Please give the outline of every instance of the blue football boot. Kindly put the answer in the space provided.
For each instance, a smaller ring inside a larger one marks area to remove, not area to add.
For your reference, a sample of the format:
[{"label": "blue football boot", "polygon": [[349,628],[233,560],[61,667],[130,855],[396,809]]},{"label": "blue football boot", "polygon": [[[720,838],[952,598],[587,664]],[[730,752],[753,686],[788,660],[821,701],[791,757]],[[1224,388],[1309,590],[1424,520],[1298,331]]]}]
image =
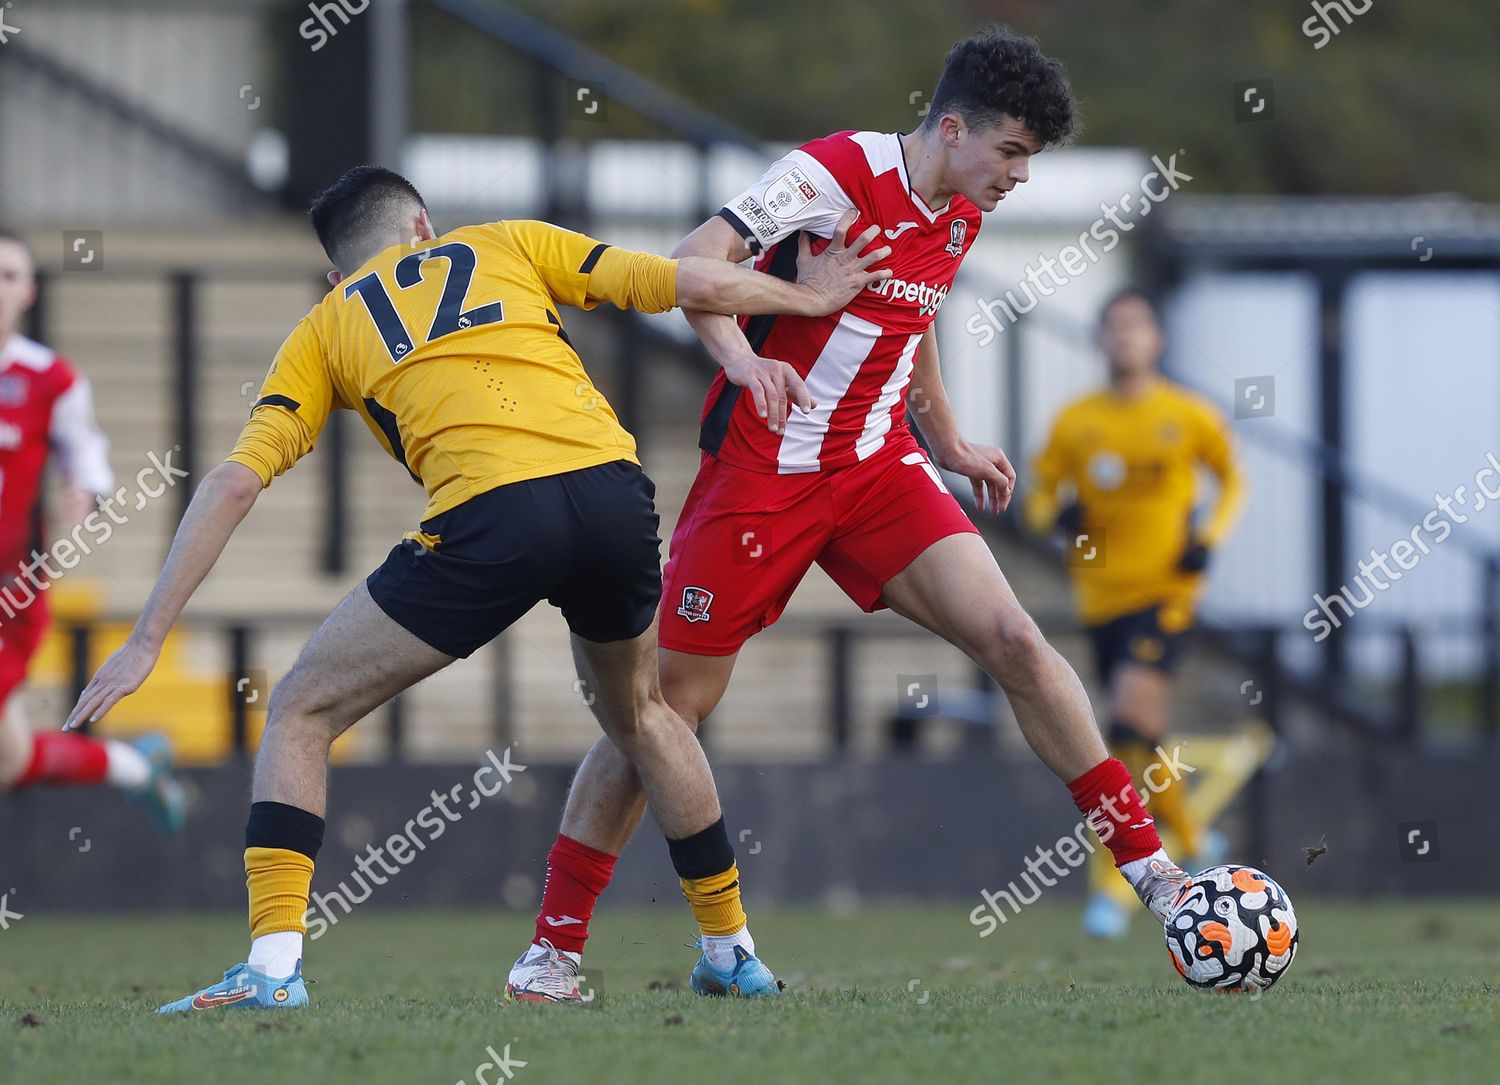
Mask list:
[{"label": "blue football boot", "polygon": [[239,964],[224,973],[223,980],[192,995],[160,1007],[157,1013],[181,1013],[222,1008],[261,1009],[293,1008],[306,1006],[309,1000],[299,960],[290,977],[277,979],[251,969],[248,964]]},{"label": "blue football boot", "polygon": [[692,971],[690,985],[693,991],[701,995],[718,997],[727,996],[751,998],[778,996],[782,986],[757,957],[737,945],[734,949],[734,967],[724,972],[714,968],[705,953]]}]

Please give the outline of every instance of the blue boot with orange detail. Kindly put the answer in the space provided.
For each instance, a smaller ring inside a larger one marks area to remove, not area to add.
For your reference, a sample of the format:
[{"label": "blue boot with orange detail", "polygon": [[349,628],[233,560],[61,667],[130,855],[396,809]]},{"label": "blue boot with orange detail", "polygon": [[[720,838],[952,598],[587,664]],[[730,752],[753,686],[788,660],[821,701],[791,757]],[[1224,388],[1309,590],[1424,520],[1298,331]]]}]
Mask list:
[{"label": "blue boot with orange detail", "polygon": [[709,961],[707,953],[702,956],[692,972],[690,979],[691,990],[701,995],[716,997],[726,996],[747,998],[770,997],[781,993],[781,984],[758,958],[737,945],[733,950],[734,960],[732,969],[716,969]]},{"label": "blue boot with orange detail", "polygon": [[231,1008],[248,1009],[272,1009],[304,1007],[308,1004],[308,996],[299,959],[291,976],[279,979],[268,976],[242,962],[225,972],[222,981],[184,998],[160,1007],[157,1013],[190,1013],[194,1011]]}]

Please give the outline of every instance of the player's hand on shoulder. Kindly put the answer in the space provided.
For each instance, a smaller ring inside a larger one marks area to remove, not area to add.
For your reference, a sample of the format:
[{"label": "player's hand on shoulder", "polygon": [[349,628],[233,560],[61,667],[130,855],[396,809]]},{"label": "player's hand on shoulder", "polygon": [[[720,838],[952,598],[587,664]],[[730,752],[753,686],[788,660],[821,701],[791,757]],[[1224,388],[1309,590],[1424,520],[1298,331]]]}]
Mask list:
[{"label": "player's hand on shoulder", "polygon": [[892,251],[890,246],[867,248],[879,233],[879,225],[872,225],[851,241],[849,235],[857,218],[857,212],[850,210],[841,218],[828,245],[817,255],[812,254],[810,241],[806,232],[799,234],[798,284],[812,296],[812,308],[807,315],[818,316],[834,312],[846,306],[868,285],[888,279],[892,273],[890,269],[871,270],[872,266],[888,257]]},{"label": "player's hand on shoulder", "polygon": [[805,414],[817,406],[802,379],[791,365],[781,361],[764,358],[751,353],[722,364],[727,380],[750,391],[758,415],[767,421],[768,428],[775,433],[784,433],[790,403],[796,403]]},{"label": "player's hand on shoulder", "polygon": [[981,509],[998,515],[1008,507],[1015,488],[1016,472],[1004,451],[997,447],[959,440],[944,448],[934,448],[932,458],[937,467],[962,475],[970,480],[976,505]]},{"label": "player's hand on shoulder", "polygon": [[103,663],[85,688],[63,726],[63,730],[71,730],[85,722],[96,722],[125,697],[139,689],[154,668],[161,649],[142,643],[133,635]]}]

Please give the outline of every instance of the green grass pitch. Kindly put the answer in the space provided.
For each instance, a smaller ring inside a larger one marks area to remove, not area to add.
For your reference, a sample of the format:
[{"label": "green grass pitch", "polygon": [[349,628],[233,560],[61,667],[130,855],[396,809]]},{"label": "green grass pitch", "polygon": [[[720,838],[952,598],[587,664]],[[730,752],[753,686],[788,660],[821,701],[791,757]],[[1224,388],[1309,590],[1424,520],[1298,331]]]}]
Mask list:
[{"label": "green grass pitch", "polygon": [[[759,951],[790,987],[779,1001],[754,1003],[700,1000],[682,987],[693,960],[688,912],[678,901],[644,910],[601,909],[587,962],[600,997],[588,1008],[505,1005],[499,996],[509,964],[529,937],[529,921],[512,913],[359,911],[310,947],[311,1006],[302,1011],[218,1012],[185,1019],[151,1017],[153,1007],[206,984],[244,956],[243,920],[230,914],[108,918],[27,916],[0,934],[0,1083],[421,1083],[474,1085],[489,1048],[509,1054],[517,1083],[629,1083],[1145,1082],[1280,1083],[1500,1083],[1500,910],[1493,901],[1361,904],[1303,899],[1300,953],[1286,979],[1262,999],[1195,993],[1178,979],[1144,913],[1124,943],[1097,945],[1078,935],[1076,906],[1042,902],[982,941],[967,921],[968,903],[870,907],[845,915],[810,909],[751,910]],[[490,1067],[481,1076],[489,1085],[506,1077]]]}]

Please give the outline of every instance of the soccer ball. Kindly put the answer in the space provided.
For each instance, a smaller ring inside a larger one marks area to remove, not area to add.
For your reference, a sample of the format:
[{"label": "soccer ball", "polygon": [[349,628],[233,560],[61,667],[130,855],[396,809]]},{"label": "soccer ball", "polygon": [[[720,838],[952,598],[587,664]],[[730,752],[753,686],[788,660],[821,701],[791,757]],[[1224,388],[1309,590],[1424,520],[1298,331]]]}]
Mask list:
[{"label": "soccer ball", "polygon": [[1224,992],[1262,991],[1272,986],[1290,967],[1298,946],[1298,922],[1287,894],[1273,879],[1259,870],[1246,866],[1220,865],[1196,873],[1176,901],[1165,925],[1166,946],[1177,970],[1193,987]]}]

